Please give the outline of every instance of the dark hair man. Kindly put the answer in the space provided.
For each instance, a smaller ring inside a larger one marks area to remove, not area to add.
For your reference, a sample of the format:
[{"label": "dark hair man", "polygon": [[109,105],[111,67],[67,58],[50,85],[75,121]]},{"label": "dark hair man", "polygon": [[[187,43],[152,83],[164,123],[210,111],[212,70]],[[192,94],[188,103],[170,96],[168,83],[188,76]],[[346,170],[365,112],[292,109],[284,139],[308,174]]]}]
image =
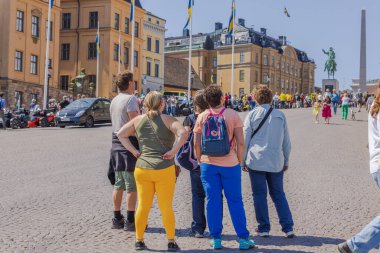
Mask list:
[{"label": "dark hair man", "polygon": [[[110,108],[111,118],[113,130],[112,143],[110,162],[110,171],[115,171],[115,178],[113,196],[114,217],[112,220],[112,229],[123,229],[127,231],[134,231],[135,227],[134,219],[136,206],[137,196],[136,184],[134,174],[136,159],[130,152],[126,150],[119,140],[116,134],[125,124],[140,114],[139,106],[137,97],[133,95],[134,89],[133,73],[126,72],[118,75],[116,82],[116,86],[119,88],[119,93],[112,101]],[[123,191],[126,191],[126,198],[127,218],[125,219],[121,212],[121,207],[123,195]],[[138,143],[136,137],[129,137],[130,140],[134,146],[138,149]]]}]

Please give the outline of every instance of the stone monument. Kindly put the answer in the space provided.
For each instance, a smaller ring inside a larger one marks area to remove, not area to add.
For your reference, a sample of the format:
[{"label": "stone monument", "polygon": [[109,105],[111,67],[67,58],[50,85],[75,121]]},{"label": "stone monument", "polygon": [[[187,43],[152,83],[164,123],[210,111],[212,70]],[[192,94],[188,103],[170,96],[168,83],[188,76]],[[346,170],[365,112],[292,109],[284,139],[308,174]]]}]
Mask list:
[{"label": "stone monument", "polygon": [[[323,53],[327,55],[329,57],[328,58],[325,64],[325,68],[324,71],[328,73],[328,79],[323,79],[322,82],[322,92],[325,92],[328,88],[331,92],[335,88],[338,92],[339,90],[339,84],[338,80],[335,79],[335,73],[337,70],[337,66],[336,59],[335,61],[336,55],[334,50],[331,46],[328,51],[323,50],[322,48]],[[330,78],[332,75],[332,79]]]},{"label": "stone monument", "polygon": [[362,8],[361,17],[361,31],[360,50],[360,62],[359,87],[362,93],[367,91],[367,89],[366,85],[367,81],[366,58],[366,10]]}]

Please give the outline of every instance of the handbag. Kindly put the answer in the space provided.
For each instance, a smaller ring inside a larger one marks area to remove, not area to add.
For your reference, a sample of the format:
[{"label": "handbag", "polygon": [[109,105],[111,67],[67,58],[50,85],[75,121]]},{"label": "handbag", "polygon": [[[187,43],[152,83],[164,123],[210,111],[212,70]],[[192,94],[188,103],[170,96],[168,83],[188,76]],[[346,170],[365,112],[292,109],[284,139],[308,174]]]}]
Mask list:
[{"label": "handbag", "polygon": [[[165,150],[169,148],[164,144],[163,143],[159,137],[154,127],[153,126],[153,125],[150,118],[149,117],[148,115],[147,118],[148,116],[148,121],[151,127],[156,138],[161,145],[164,149]],[[179,166],[175,164],[174,167],[175,165],[175,171],[176,177],[177,179],[180,173],[181,173],[181,169],[180,166]],[[172,149],[170,147],[168,151]]]}]

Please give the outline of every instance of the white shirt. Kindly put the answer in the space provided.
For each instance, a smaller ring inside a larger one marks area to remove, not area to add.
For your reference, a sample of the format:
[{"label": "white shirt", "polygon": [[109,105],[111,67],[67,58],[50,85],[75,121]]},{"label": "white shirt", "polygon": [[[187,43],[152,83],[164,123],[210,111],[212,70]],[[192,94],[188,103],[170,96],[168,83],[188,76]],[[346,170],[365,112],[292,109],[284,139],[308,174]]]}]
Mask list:
[{"label": "white shirt", "polygon": [[368,140],[369,144],[370,164],[370,170],[371,174],[377,172],[380,168],[379,168],[380,146],[380,133],[379,129],[380,125],[380,114],[378,114],[376,118],[373,118],[369,112],[368,121]]}]

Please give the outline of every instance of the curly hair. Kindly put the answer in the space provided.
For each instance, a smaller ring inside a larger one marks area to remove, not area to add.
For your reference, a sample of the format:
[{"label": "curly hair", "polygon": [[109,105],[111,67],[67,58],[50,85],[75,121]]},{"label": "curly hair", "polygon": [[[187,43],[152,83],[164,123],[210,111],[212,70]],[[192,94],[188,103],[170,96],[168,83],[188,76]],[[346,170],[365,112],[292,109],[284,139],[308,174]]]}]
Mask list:
[{"label": "curly hair", "polygon": [[265,85],[260,85],[255,89],[254,93],[254,97],[258,104],[262,105],[265,104],[271,104],[273,96],[273,92]]},{"label": "curly hair", "polygon": [[220,105],[221,105],[221,98],[223,97],[223,93],[219,85],[209,85],[204,91],[205,95],[204,95],[208,104],[210,105],[210,107],[214,108]]},{"label": "curly hair", "polygon": [[133,82],[133,73],[132,73],[128,71],[118,74],[115,85],[119,88],[120,91],[125,91],[129,89],[130,82]]},{"label": "curly hair", "polygon": [[372,117],[375,118],[376,118],[379,112],[380,108],[380,83],[378,89],[379,90],[377,90],[373,104],[373,105],[370,112]]},{"label": "curly hair", "polygon": [[195,111],[198,113],[201,113],[206,110],[209,109],[209,105],[206,100],[204,94],[204,90],[200,90],[196,92],[193,102]]}]

